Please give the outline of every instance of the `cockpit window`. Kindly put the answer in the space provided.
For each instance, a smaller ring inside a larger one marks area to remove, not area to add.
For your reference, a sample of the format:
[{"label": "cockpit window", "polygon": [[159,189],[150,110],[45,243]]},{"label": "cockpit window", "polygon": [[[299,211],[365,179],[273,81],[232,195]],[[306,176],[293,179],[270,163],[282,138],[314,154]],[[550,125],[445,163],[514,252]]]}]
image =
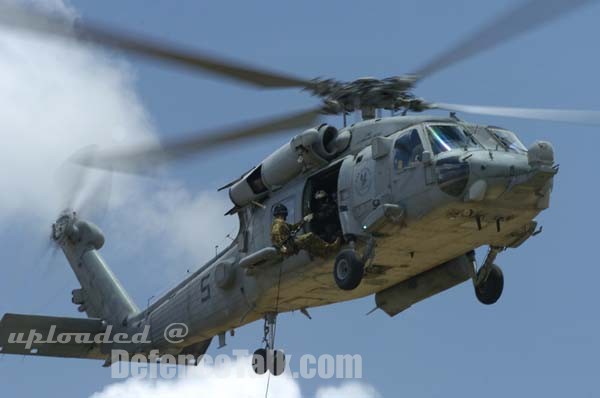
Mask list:
[{"label": "cockpit window", "polygon": [[402,134],[394,143],[394,169],[398,170],[408,166],[412,163],[421,161],[423,152],[424,149],[417,129],[413,129]]},{"label": "cockpit window", "polygon": [[509,151],[520,153],[526,153],[527,149],[521,142],[514,133],[510,131],[502,129],[494,128],[488,128],[491,134]]},{"label": "cockpit window", "polygon": [[504,149],[500,144],[498,140],[488,129],[481,126],[468,126],[467,128],[471,135],[481,145],[486,149],[495,151],[499,149]]},{"label": "cockpit window", "polygon": [[455,125],[427,125],[427,132],[434,155],[444,152],[459,148],[465,148],[478,146],[476,142],[459,126]]}]

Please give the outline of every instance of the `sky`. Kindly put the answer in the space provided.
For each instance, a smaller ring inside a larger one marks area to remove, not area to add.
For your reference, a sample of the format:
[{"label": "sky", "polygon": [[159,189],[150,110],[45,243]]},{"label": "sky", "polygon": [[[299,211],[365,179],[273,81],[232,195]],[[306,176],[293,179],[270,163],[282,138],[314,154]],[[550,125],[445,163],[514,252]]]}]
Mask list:
[{"label": "sky", "polygon": [[[297,312],[279,316],[277,344],[291,354],[362,354],[363,379],[351,382],[333,379],[293,380],[286,376],[271,380],[272,396],[363,397],[503,396],[595,396],[600,325],[598,314],[597,214],[598,180],[594,162],[600,142],[596,127],[464,115],[466,120],[505,126],[518,133],[526,145],[541,139],[552,141],[560,167],[549,209],[538,217],[544,233],[497,257],[505,276],[505,291],[497,304],[488,307],[478,303],[469,282],[422,302],[393,318],[380,311],[365,316],[375,305],[372,297],[310,310],[312,321]],[[86,145],[154,141],[316,105],[316,100],[296,90],[262,91],[89,47],[37,38],[0,30],[0,180],[4,189],[0,199],[0,312],[80,316],[70,301],[70,291],[78,286],[64,258],[46,249],[50,225],[69,195],[56,178],[56,171],[73,152]],[[72,16],[144,33],[236,59],[310,78],[320,76],[350,79],[366,76],[384,77],[409,72],[517,1],[484,2],[472,0],[377,1],[368,3],[333,1],[276,2],[114,1],[51,0],[42,5]],[[236,229],[235,218],[221,216],[230,206],[226,195],[215,189],[240,175],[290,138],[290,134],[241,144],[167,166],[157,179],[114,176],[107,214],[90,214],[107,235],[101,254],[141,308],[215,254],[215,246],[224,247]],[[600,57],[595,50],[600,8],[596,3],[511,42],[460,63],[425,80],[416,93],[431,101],[492,105],[600,110],[596,74],[600,67]],[[34,397],[58,391],[64,397],[160,396],[232,395],[243,390],[247,396],[264,396],[265,378],[222,380],[210,373],[168,383],[112,380],[109,371],[96,361],[20,357],[0,355],[0,383],[4,395]],[[259,347],[262,334],[260,322],[239,329],[224,349],[210,348],[212,354]]]}]

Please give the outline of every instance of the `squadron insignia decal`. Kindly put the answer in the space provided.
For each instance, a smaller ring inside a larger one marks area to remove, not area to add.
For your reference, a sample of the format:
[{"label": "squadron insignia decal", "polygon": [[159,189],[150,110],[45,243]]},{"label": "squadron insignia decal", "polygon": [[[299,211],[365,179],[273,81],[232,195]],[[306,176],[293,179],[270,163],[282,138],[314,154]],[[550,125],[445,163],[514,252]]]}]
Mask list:
[{"label": "squadron insignia decal", "polygon": [[372,181],[372,177],[371,172],[367,167],[363,167],[363,168],[357,171],[355,178],[354,184],[356,192],[360,195],[365,195],[369,190],[371,186]]}]

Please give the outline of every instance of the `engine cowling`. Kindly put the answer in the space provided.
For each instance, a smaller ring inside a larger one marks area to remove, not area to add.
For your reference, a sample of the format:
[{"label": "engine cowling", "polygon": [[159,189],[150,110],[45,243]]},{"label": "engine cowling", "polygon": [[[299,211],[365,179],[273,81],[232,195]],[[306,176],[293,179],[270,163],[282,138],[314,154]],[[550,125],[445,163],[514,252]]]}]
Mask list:
[{"label": "engine cowling", "polygon": [[239,207],[245,206],[253,201],[260,200],[270,192],[276,190],[302,173],[325,165],[340,152],[336,139],[339,131],[333,126],[324,124],[316,128],[309,129],[294,137],[289,143],[284,145],[271,154],[252,170],[230,188],[229,193],[232,202]]}]

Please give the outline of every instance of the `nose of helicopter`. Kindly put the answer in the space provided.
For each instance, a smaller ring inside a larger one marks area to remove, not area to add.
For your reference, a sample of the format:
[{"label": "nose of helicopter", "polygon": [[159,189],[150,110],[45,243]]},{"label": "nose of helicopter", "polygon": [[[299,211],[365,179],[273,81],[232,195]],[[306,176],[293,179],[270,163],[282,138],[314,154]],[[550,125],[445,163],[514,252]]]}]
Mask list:
[{"label": "nose of helicopter", "polygon": [[515,185],[527,183],[535,183],[535,177],[540,175],[549,176],[556,174],[558,168],[554,166],[554,153],[551,143],[539,141],[535,143],[528,148],[527,152],[523,151],[508,152],[504,151],[476,151],[468,153],[458,159],[462,166],[454,166],[454,174],[458,175],[463,174],[465,178],[463,184],[465,195],[465,201],[480,201],[485,199],[492,200],[497,198]]},{"label": "nose of helicopter", "polygon": [[496,152],[491,151],[487,152],[480,151],[466,160],[469,164],[469,181],[465,197],[465,201],[479,201],[485,199],[496,199],[506,190],[509,182],[518,176],[527,174],[530,168],[525,154],[519,154]]}]

